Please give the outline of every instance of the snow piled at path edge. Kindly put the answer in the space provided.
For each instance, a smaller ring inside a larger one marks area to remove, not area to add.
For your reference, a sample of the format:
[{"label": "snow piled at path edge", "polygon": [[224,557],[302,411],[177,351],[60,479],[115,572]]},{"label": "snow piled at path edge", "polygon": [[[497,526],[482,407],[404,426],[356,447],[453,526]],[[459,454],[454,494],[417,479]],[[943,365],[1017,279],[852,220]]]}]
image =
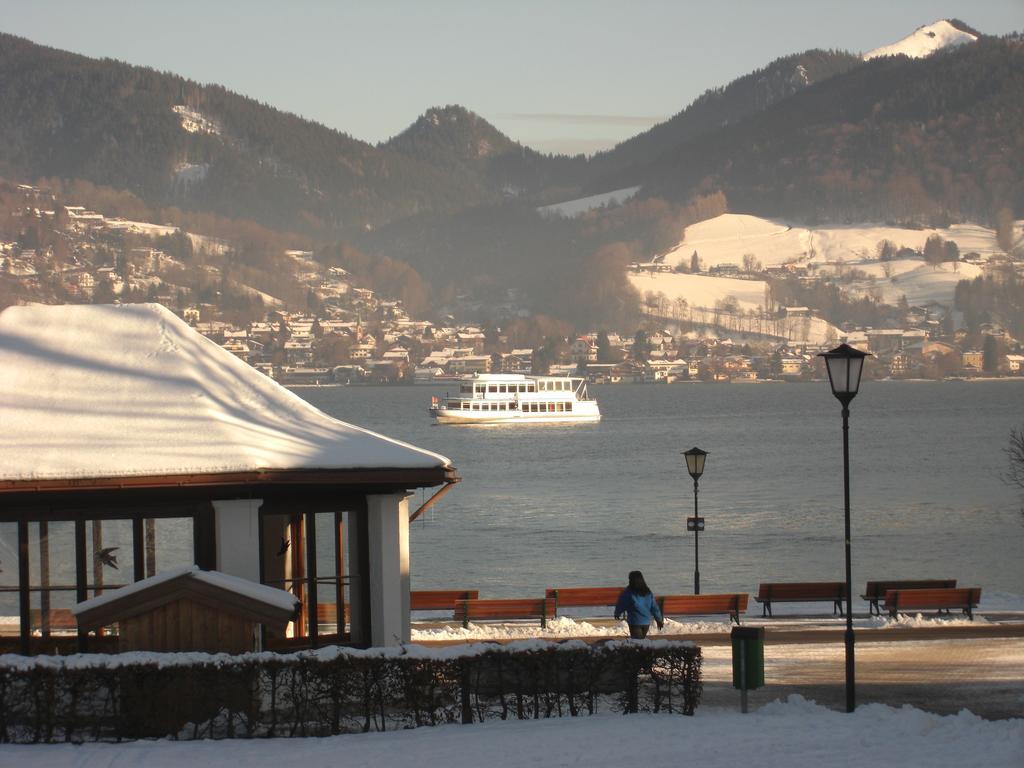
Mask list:
[{"label": "snow piled at path edge", "polygon": [[896,708],[878,704],[863,705],[851,714],[833,711],[794,694],[785,701],[774,701],[745,716],[734,710],[699,707],[694,717],[647,714],[556,718],[536,721],[492,721],[471,726],[451,725],[381,733],[354,734],[327,738],[232,740],[191,742],[143,741],[118,744],[48,745],[4,745],[5,758],[22,768],[71,768],[75,766],[145,765],[149,768],[176,768],[184,764],[257,768],[317,768],[324,766],[411,768],[427,765],[448,768],[518,768],[535,765],[617,768],[635,763],[639,754],[646,766],[696,765],[702,768],[732,768],[755,760],[760,768],[826,768],[867,763],[880,768],[927,765],[931,768],[1016,768],[1024,751],[1024,719],[988,721],[965,711],[947,717],[909,707]]}]

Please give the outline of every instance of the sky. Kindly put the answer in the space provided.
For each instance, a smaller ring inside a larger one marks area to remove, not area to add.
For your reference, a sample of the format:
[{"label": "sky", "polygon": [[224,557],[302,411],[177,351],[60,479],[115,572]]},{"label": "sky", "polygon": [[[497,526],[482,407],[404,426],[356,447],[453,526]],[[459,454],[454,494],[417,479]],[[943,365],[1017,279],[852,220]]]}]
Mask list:
[{"label": "sky", "polygon": [[318,0],[181,0],[157,2],[142,0],[0,0],[0,30],[43,44],[95,57],[108,57],[176,73],[203,83],[215,83],[372,143],[388,140],[433,105],[460,104],[479,114],[514,139],[544,152],[589,153],[615,144],[677,113],[705,90],[725,84],[782,56],[812,48],[834,48],[862,52],[890,43],[939,18],[959,18],[984,33],[999,35],[1024,30],[1024,0],[773,0],[722,0],[711,2],[644,0],[564,0],[560,2],[525,0],[384,0],[357,2]]}]

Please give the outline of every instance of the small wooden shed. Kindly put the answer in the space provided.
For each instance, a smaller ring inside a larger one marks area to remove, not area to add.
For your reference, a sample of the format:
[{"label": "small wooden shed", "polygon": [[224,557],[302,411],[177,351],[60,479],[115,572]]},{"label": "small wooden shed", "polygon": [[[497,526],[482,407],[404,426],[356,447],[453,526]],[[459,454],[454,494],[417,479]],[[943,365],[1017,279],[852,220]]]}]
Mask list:
[{"label": "small wooden shed", "polygon": [[118,624],[118,651],[191,651],[240,653],[258,650],[259,624],[279,633],[298,613],[299,601],[289,592],[214,571],[203,571],[194,566],[173,569],[78,604],[72,608],[80,631],[91,631]]}]

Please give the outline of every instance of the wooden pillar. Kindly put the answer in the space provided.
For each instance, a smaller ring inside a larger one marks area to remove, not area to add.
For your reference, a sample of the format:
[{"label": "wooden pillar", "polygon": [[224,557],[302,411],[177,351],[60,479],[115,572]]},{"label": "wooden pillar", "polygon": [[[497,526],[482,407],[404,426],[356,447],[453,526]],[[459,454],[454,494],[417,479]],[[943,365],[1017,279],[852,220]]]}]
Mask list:
[{"label": "wooden pillar", "polygon": [[103,544],[102,535],[102,521],[95,518],[92,522],[92,550],[93,580],[94,596],[102,594],[103,590],[103,564],[99,557],[99,552],[102,548]]},{"label": "wooden pillar", "polygon": [[194,562],[203,570],[212,570],[216,568],[216,538],[213,509],[211,504],[205,503],[200,509],[196,510],[193,516],[193,538]]},{"label": "wooden pillar", "polygon": [[350,580],[349,585],[350,620],[350,640],[356,647],[369,647],[371,643],[370,566],[368,518],[365,500],[348,511],[349,536],[348,540]]},{"label": "wooden pillar", "polygon": [[145,521],[145,574],[147,578],[155,575],[156,571],[156,542],[155,519],[148,517]]},{"label": "wooden pillar", "polygon": [[316,648],[318,644],[319,629],[317,612],[318,606],[318,592],[316,558],[316,520],[314,511],[305,511],[304,518],[305,539],[303,543],[305,549],[306,559],[308,630],[311,648]]},{"label": "wooden pillar", "polygon": [[295,636],[304,637],[308,635],[309,608],[306,596],[305,581],[305,565],[303,556],[305,541],[302,513],[296,513],[291,516],[289,525],[291,545],[286,556],[286,577],[290,580],[292,594],[299,599],[301,606],[299,619],[297,623]]},{"label": "wooden pillar", "polygon": [[42,638],[48,638],[50,634],[50,614],[51,602],[49,589],[50,585],[49,571],[50,567],[48,532],[48,521],[42,520],[38,522],[39,540],[40,578],[40,629]]},{"label": "wooden pillar", "polygon": [[[75,520],[75,555],[76,577],[76,602],[82,602],[88,599],[87,581],[88,577],[85,521],[80,518]],[[78,629],[78,652],[87,652],[87,632]]]},{"label": "wooden pillar", "polygon": [[28,522],[21,518],[17,524],[18,548],[19,598],[20,630],[20,639],[21,653],[28,656],[31,652],[31,625],[29,579],[30,581]]},{"label": "wooden pillar", "polygon": [[337,634],[340,638],[345,632],[344,568],[344,512],[334,512],[334,523],[335,533],[334,540],[336,580],[335,585],[335,594],[337,618]]},{"label": "wooden pillar", "polygon": [[133,563],[133,581],[138,582],[144,578],[145,568],[144,557],[145,553],[144,542],[143,522],[141,514],[137,513],[132,517]]}]

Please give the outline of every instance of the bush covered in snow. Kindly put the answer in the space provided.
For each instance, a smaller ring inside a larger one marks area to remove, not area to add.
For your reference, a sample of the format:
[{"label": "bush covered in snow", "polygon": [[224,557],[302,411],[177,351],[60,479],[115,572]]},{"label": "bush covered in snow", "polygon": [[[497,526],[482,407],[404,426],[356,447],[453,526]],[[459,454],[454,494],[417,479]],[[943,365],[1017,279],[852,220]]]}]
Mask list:
[{"label": "bush covered in snow", "polygon": [[702,692],[700,650],[691,643],[663,641],[612,641],[591,645],[578,641],[551,643],[534,640],[501,645],[479,644],[430,652],[411,646],[397,651],[355,651],[337,648],[281,655],[266,653],[235,656],[196,654],[133,654],[93,657],[0,657],[0,742],[96,741],[168,736],[179,739],[320,736],[349,732],[381,731],[447,723],[574,716],[613,711],[694,713]]}]

